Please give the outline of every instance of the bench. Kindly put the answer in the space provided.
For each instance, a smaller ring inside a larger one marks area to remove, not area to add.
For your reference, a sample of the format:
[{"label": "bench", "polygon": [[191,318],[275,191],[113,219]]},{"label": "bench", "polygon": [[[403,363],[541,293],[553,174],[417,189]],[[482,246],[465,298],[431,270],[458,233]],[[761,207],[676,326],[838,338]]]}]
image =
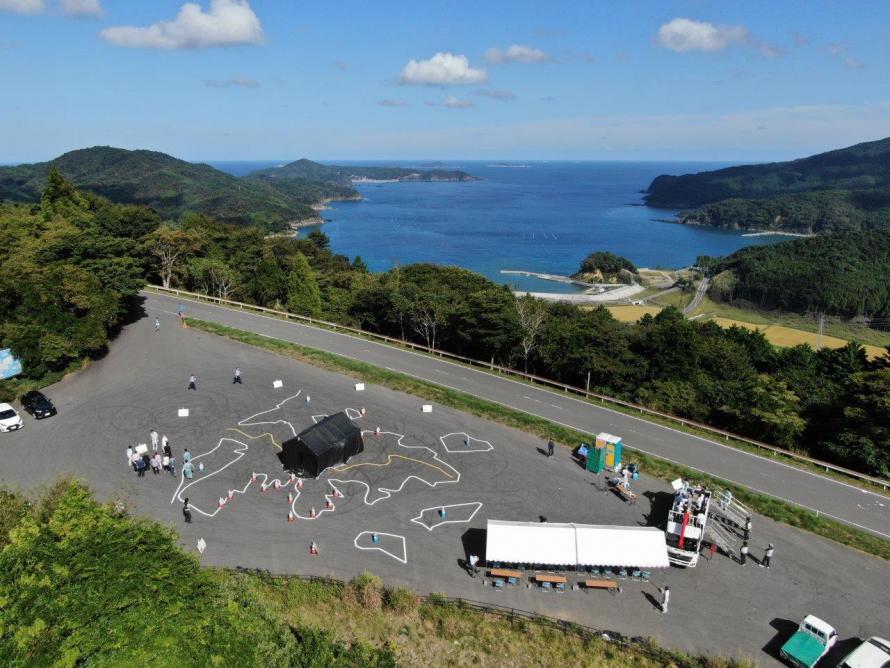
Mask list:
[{"label": "bench", "polygon": [[612,489],[625,501],[630,504],[635,504],[637,500],[637,495],[629,489],[625,488],[622,484],[613,485]]},{"label": "bench", "polygon": [[489,572],[489,577],[496,578],[501,578],[508,579],[513,578],[518,579],[522,577],[521,571],[508,569],[498,568],[492,568]]},{"label": "bench", "polygon": [[606,579],[586,579],[584,582],[585,589],[605,589],[610,591],[614,595],[619,589],[618,581]]},{"label": "bench", "polygon": [[562,584],[565,585],[568,579],[564,576],[538,574],[535,576],[535,580],[540,583]]}]

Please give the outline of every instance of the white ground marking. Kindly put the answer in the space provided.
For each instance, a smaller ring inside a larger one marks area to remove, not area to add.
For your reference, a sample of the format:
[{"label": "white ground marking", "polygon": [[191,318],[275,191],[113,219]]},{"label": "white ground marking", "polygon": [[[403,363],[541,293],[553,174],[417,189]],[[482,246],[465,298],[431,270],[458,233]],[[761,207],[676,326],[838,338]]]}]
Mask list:
[{"label": "white ground marking", "polygon": [[[492,445],[489,441],[474,438],[463,432],[453,432],[440,437],[440,441],[448,453],[469,453],[488,452],[494,449]],[[462,436],[461,445],[453,449],[449,447],[446,439],[452,436]],[[482,447],[483,445],[488,447]]]},{"label": "white ground marking", "polygon": [[[417,517],[410,520],[430,531],[440,526],[447,524],[469,523],[475,516],[483,506],[483,502],[469,502],[467,503],[455,504],[440,506],[435,506],[428,508],[422,509]],[[476,506],[468,518],[458,520],[450,519],[443,519],[431,525],[427,525],[423,520],[424,514],[428,511],[433,510],[437,511],[442,508],[446,509],[446,513],[450,509],[455,508],[466,507],[469,506]]]},{"label": "white ground marking", "polygon": [[[440,459],[435,451],[429,447],[420,445],[414,446],[402,444],[402,440],[406,436],[391,432],[383,431],[380,435],[390,435],[398,437],[397,446],[408,449],[420,449],[425,450],[433,455],[433,460],[453,471],[456,477],[452,479],[430,482],[419,476],[415,475],[408,475],[397,488],[376,487],[382,496],[369,503],[368,498],[371,492],[371,487],[362,480],[336,478],[332,477],[328,479],[329,484],[336,489],[332,483],[339,483],[343,485],[352,483],[364,486],[366,491],[362,500],[365,505],[372,506],[380,501],[391,498],[392,494],[400,492],[409,481],[413,479],[423,483],[432,488],[442,484],[455,484],[459,482],[461,475],[459,471],[449,464]],[[354,466],[348,465],[334,467],[329,470],[336,474]],[[363,430],[363,435],[373,436],[374,432]],[[438,469],[442,471],[447,477],[447,472],[442,469]]]},{"label": "white ground marking", "polygon": [[[379,551],[404,564],[407,564],[407,553],[405,537],[400,535],[380,532],[365,531],[359,533],[354,540],[354,545],[358,550],[375,551]],[[359,539],[366,534],[370,538],[374,532],[379,536],[387,536],[401,539],[402,543],[402,555],[401,557],[379,546],[363,547],[358,544]]]},{"label": "white ground marking", "polygon": [[255,418],[280,409],[287,402],[300,396],[302,389],[295,394],[284,399],[273,408],[255,414],[238,422],[238,426],[254,426],[265,425],[286,424],[290,429],[295,437],[297,432],[292,423],[286,420],[266,421],[250,422]]},{"label": "white ground marking", "polygon": [[313,422],[317,424],[318,423],[323,419],[329,416],[327,415],[329,414],[318,414],[320,415],[315,415],[311,416]]}]

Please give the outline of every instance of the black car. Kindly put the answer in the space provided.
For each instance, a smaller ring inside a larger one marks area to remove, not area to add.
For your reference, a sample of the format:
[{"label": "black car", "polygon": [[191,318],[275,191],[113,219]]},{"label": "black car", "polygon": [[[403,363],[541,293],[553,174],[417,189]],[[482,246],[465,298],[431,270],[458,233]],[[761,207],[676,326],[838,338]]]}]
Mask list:
[{"label": "black car", "polygon": [[22,407],[36,419],[40,419],[53,416],[57,414],[57,410],[51,401],[45,395],[38,391],[30,391],[21,398]]}]

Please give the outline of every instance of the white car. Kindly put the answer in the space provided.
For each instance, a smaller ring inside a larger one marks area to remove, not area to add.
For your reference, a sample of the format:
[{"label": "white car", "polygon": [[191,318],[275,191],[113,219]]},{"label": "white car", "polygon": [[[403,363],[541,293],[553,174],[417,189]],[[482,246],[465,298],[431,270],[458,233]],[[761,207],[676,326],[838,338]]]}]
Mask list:
[{"label": "white car", "polygon": [[8,432],[20,429],[23,425],[23,421],[15,409],[7,403],[0,403],[0,432]]},{"label": "white car", "polygon": [[839,668],[886,668],[890,667],[890,641],[877,637],[871,637],[860,645],[844,659]]}]

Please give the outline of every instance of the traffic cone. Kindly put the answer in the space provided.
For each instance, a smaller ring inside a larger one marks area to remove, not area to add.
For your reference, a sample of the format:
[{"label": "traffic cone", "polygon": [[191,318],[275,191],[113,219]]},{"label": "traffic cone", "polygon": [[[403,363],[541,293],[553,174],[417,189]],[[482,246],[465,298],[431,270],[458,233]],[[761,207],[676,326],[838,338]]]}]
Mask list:
[{"label": "traffic cone", "polygon": [[302,490],[303,488],[303,481],[300,477],[299,479],[298,477],[296,487],[297,485],[297,489]]},{"label": "traffic cone", "polygon": [[313,541],[310,546],[310,555],[315,556],[319,554],[317,544]]},{"label": "traffic cone", "polygon": [[316,516],[316,511],[314,507],[312,507],[310,512],[310,516],[311,518],[315,518]]},{"label": "traffic cone", "polygon": [[228,492],[228,500],[232,500],[234,495],[234,490],[231,490],[231,488]]},{"label": "traffic cone", "polygon": [[326,499],[326,509],[331,510],[335,509],[334,508],[333,504],[330,499]]},{"label": "traffic cone", "polygon": [[366,414],[366,408],[364,407],[362,407],[360,412],[362,416],[365,416]]},{"label": "traffic cone", "polygon": [[294,516],[292,511],[289,511],[288,514],[288,521],[289,523],[293,523],[294,521]]},{"label": "traffic cone", "polygon": [[291,473],[289,479],[289,483],[287,484],[292,484],[295,482],[295,478],[296,478],[295,474]]},{"label": "traffic cone", "polygon": [[334,497],[337,498],[344,498],[344,495],[338,490],[340,489],[335,488],[334,491]]},{"label": "traffic cone", "polygon": [[276,491],[280,489],[280,482],[276,479],[273,484]]},{"label": "traffic cone", "polygon": [[288,496],[288,503],[291,504],[293,503],[293,497],[292,493],[289,493]]},{"label": "traffic cone", "polygon": [[253,483],[255,483],[257,478],[255,471],[253,474],[252,472],[251,481]]},{"label": "traffic cone", "polygon": [[225,506],[226,501],[225,497],[221,497],[218,502],[218,508],[221,509]]},{"label": "traffic cone", "polygon": [[381,428],[378,426],[375,431],[375,435],[377,438],[379,440],[381,436]]}]

